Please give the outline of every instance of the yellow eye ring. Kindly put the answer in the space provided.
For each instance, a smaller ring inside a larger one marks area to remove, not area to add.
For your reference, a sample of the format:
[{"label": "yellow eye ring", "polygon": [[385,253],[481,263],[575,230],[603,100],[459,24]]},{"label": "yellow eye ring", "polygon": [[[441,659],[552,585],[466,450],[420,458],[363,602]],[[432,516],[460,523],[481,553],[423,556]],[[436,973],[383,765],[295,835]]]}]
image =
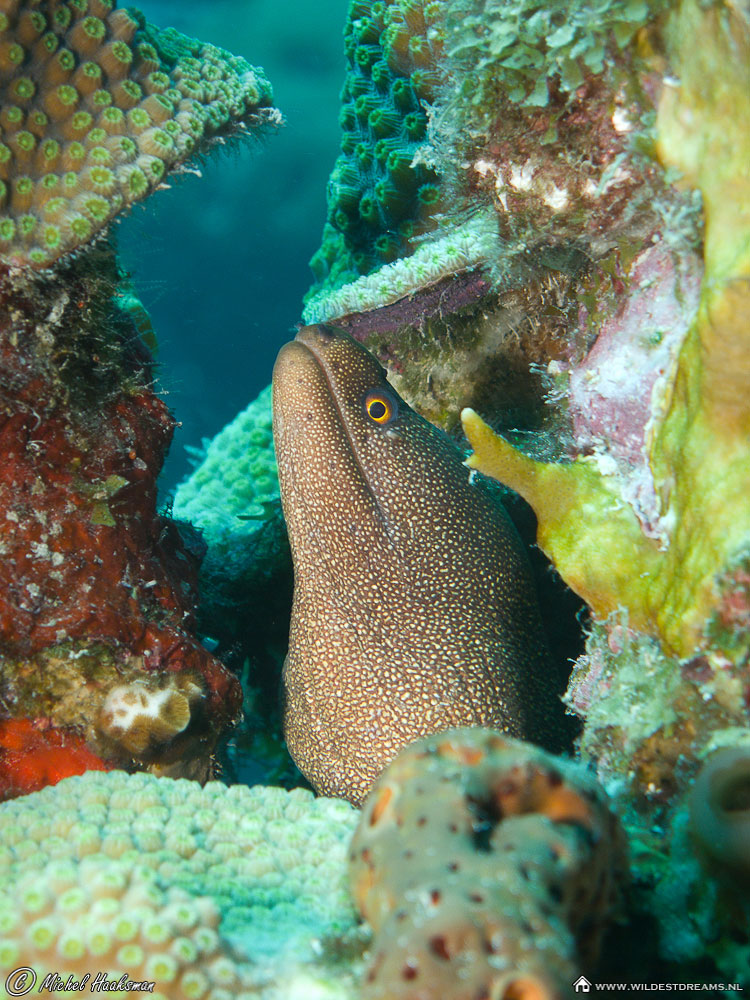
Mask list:
[{"label": "yellow eye ring", "polygon": [[376,423],[380,425],[388,423],[393,417],[395,413],[395,408],[390,398],[382,392],[375,391],[367,394],[364,401],[365,413]]}]

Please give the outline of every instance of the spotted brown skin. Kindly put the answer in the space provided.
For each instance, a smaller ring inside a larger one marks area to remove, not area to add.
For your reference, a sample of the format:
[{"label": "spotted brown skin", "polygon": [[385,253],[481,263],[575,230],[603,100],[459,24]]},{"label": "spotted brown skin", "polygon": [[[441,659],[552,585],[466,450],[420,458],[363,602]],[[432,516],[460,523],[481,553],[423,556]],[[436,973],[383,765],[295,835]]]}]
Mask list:
[{"label": "spotted brown skin", "polygon": [[411,409],[390,387],[377,360],[347,334],[326,326],[309,326],[279,352],[273,375],[274,434],[282,499],[294,559],[295,585],[288,655],[284,666],[285,734],[292,758],[318,791],[360,804],[383,768],[403,746],[419,737],[457,726],[482,725],[544,743],[555,709],[537,600],[523,548],[491,484],[465,467],[462,454],[445,435]]}]

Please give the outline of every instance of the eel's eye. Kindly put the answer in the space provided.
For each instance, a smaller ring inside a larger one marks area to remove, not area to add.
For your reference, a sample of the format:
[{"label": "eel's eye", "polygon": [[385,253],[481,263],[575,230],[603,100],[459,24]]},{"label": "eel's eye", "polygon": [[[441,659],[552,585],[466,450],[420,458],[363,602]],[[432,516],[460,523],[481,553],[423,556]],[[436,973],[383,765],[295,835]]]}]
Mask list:
[{"label": "eel's eye", "polygon": [[390,395],[380,391],[371,391],[364,397],[364,407],[367,414],[376,424],[383,425],[389,423],[396,414],[396,405]]}]

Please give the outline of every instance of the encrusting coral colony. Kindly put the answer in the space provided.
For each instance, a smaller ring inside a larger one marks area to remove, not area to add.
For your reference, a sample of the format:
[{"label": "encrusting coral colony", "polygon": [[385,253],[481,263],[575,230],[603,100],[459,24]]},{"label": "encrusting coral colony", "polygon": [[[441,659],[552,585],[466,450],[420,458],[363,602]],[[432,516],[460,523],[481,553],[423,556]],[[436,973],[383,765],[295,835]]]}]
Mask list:
[{"label": "encrusting coral colony", "polygon": [[[158,28],[105,0],[0,0],[0,799],[0,998],[12,969],[152,981],[161,997],[376,998],[424,1000],[545,1000],[570,996],[578,973],[592,977],[600,950],[602,978],[750,983],[747,831],[750,806],[750,474],[750,11],[745,3],[699,0],[352,0],[346,27],[341,149],[328,188],[327,219],[303,318],[345,329],[378,357],[400,395],[427,419],[471,442],[468,464],[520,493],[537,515],[537,544],[589,612],[564,702],[581,723],[573,762],[481,728],[438,734],[407,747],[377,780],[361,811],[302,791],[210,783],[219,740],[241,713],[241,682],[198,638],[198,568],[208,546],[203,580],[246,578],[259,524],[278,500],[267,392],[221,433],[176,497],[177,521],[156,511],[156,481],[175,422],[154,389],[149,320],[117,262],[110,223],[213,141],[280,123],[264,73],[222,50]],[[631,965],[623,974],[604,935],[616,921],[648,930],[626,939]]]},{"label": "encrusting coral colony", "polygon": [[[141,766],[206,777],[219,732],[241,709],[238,681],[199,642],[192,623],[200,542],[156,512],[156,481],[175,423],[153,386],[149,320],[120,269],[104,227],[118,213],[153,190],[194,151],[208,148],[211,139],[277,123],[270,87],[262,72],[224,51],[151,26],[136,12],[115,9],[105,0],[0,4],[1,165],[0,328],[3,469],[0,478],[2,513],[0,619],[3,705],[12,706],[11,718],[0,722],[0,741],[8,750],[0,762],[0,787],[5,795],[40,787],[51,773],[58,778],[81,770],[79,740],[102,766]],[[36,770],[15,758],[40,759]],[[33,735],[23,728],[22,720],[33,720]]]}]

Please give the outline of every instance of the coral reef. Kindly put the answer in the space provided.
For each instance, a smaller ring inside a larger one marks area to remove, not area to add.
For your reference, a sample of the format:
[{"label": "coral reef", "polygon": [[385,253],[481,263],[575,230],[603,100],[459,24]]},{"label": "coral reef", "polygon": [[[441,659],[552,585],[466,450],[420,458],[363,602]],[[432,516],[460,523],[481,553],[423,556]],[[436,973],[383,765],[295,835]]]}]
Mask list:
[{"label": "coral reef", "polygon": [[207,549],[198,574],[200,590],[199,628],[215,646],[214,652],[243,679],[243,716],[221,760],[224,770],[236,780],[262,780],[292,784],[300,780],[284,748],[278,694],[280,672],[285,653],[292,588],[291,558],[281,510],[272,432],[271,393],[270,385],[200,451],[194,449],[195,471],[177,487],[172,508],[173,516],[182,522],[189,522],[201,535]]},{"label": "coral reef", "polygon": [[497,250],[497,235],[493,217],[485,218],[479,217],[459,226],[453,231],[418,247],[410,256],[381,267],[371,273],[330,292],[321,292],[308,297],[303,314],[306,323],[312,324],[355,313],[365,312],[397,302],[426,285],[432,285],[451,275],[473,270],[490,259]]},{"label": "coral reef", "polygon": [[469,1000],[480,996],[542,1000],[566,996],[580,968],[591,969],[626,875],[623,834],[600,789],[584,768],[488,730],[466,729],[447,732],[416,742],[402,752],[381,776],[365,806],[350,851],[350,870],[355,901],[376,932],[366,977],[362,997]]},{"label": "coral reef", "polygon": [[439,63],[442,50],[441,3],[416,0],[385,0],[375,3],[352,0],[344,38],[348,69],[342,93],[340,120],[342,130],[341,149],[329,181],[327,218],[321,247],[310,262],[317,281],[310,294],[321,295],[413,249],[420,234],[434,227],[433,217],[441,203],[441,185],[435,170],[417,155],[428,129],[425,103],[433,100],[440,77]]},{"label": "coral reef", "polygon": [[551,89],[572,97],[588,75],[600,75],[607,65],[612,65],[643,24],[666,8],[665,0],[637,3],[626,0],[600,0],[593,4],[587,1],[539,0],[454,0],[447,4],[446,46],[456,69],[460,69],[461,91],[465,99],[461,112],[472,125],[488,124],[488,117],[498,96],[528,108],[548,105]]},{"label": "coral reef", "polygon": [[[357,279],[343,273],[308,300],[307,313],[348,330],[385,364],[393,386],[420,412],[449,431],[458,431],[458,412],[475,453],[469,467],[491,474],[526,498],[538,520],[538,542],[564,580],[589,606],[585,652],[577,659],[566,700],[584,722],[579,748],[614,798],[633,841],[638,907],[658,920],[662,959],[712,958],[726,979],[748,979],[745,909],[720,889],[716,865],[687,833],[687,794],[706,756],[718,746],[744,753],[748,717],[750,508],[747,503],[749,278],[750,22],[745,7],[685,0],[645,3],[604,0],[596,5],[484,0],[448,0],[431,11],[441,46],[425,141],[417,156],[440,176],[441,215],[401,256]],[[733,817],[719,809],[714,819],[730,842]],[[689,874],[682,880],[672,869],[671,852]],[[457,250],[452,274],[445,248]]]},{"label": "coral reef", "polygon": [[[156,514],[156,477],[172,434],[173,420],[151,386],[148,356],[127,313],[111,309],[119,275],[112,255],[99,249],[73,263],[59,267],[53,276],[5,279],[2,292],[7,311],[2,315],[0,346],[5,377],[1,390],[4,414],[0,429],[6,461],[0,483],[0,499],[4,520],[0,620],[3,701],[15,717],[50,719],[55,726],[76,726],[97,755],[108,757],[111,747],[100,743],[95,723],[108,692],[145,672],[164,675],[165,685],[191,682],[202,694],[181,740],[159,744],[170,760],[197,758],[204,773],[219,731],[239,710],[239,685],[190,633],[190,617],[195,604],[196,562],[174,525]],[[134,754],[122,749],[114,759],[128,764]]]},{"label": "coral reef", "polygon": [[[695,891],[697,862],[688,863],[675,914],[670,856],[687,858],[696,849],[684,835],[685,797],[701,760],[716,745],[743,746],[748,720],[747,556],[750,543],[747,497],[747,357],[750,274],[746,123],[750,123],[750,22],[739,10],[685,2],[675,6],[651,40],[660,43],[663,75],[656,94],[655,150],[668,178],[700,191],[704,212],[702,257],[679,240],[680,221],[666,218],[660,241],[632,248],[615,309],[606,307],[601,285],[581,301],[580,317],[587,323],[595,316],[596,342],[581,361],[556,365],[553,373],[570,418],[567,462],[542,462],[498,436],[470,409],[463,413],[464,426],[475,453],[469,464],[501,479],[528,499],[539,519],[538,541],[568,584],[582,596],[595,614],[586,652],[575,668],[567,700],[586,721],[580,747],[607,786],[618,794],[633,836],[650,841],[650,851],[636,861],[645,895],[655,888],[664,954],[684,958],[691,953],[674,941],[689,941],[693,954],[710,953],[728,979],[747,979],[747,922],[723,891]],[[713,811],[714,835],[730,839],[734,820],[729,809]],[[656,821],[663,835],[654,842],[642,828]],[[694,793],[706,801],[704,778],[698,778]]]},{"label": "coral reef", "polygon": [[[150,325],[102,230],[127,203],[150,192],[193,151],[208,150],[211,137],[277,120],[264,74],[225,52],[149,26],[138,14],[113,9],[107,1],[30,3],[4,5],[0,51],[2,152],[5,246],[0,263],[0,357],[2,364],[0,439],[5,460],[0,478],[0,513],[3,519],[0,612],[0,691],[4,715],[54,729],[74,730],[95,756],[125,767],[150,767],[206,777],[219,734],[240,712],[239,682],[199,642],[194,631],[199,547],[193,534],[156,512],[156,482],[175,424],[153,384]],[[118,729],[112,707],[124,700],[146,696],[151,708]]]},{"label": "coral reef", "polygon": [[204,451],[196,455],[197,466],[192,474],[178,486],[174,497],[172,511],[176,519],[189,522],[199,530],[208,548],[207,558],[216,562],[226,576],[237,577],[248,571],[248,563],[255,561],[253,554],[255,537],[280,499],[272,432],[271,390],[270,385],[207,444]]},{"label": "coral reef", "polygon": [[107,774],[91,772],[0,806],[0,963],[4,970],[25,966],[40,984],[49,973],[78,978],[104,969],[108,980],[155,981],[154,995],[175,1000],[250,996],[267,1000],[314,996],[324,1000],[343,1000],[352,995],[352,976],[363,940],[347,893],[345,855],[357,813],[342,801],[315,799],[310,792],[207,784],[113,771]]},{"label": "coral reef", "polygon": [[45,267],[95,236],[124,208],[153,192],[170,172],[210,138],[230,129],[258,125],[268,116],[272,91],[262,72],[217,47],[196,42],[171,29],[162,32],[147,24],[136,10],[115,9],[112,0],[93,0],[89,3],[36,0],[12,0],[0,14],[0,78],[4,93],[0,138],[0,262],[14,266]]},{"label": "coral reef", "polygon": [[[459,431],[458,411],[467,404],[482,412],[497,430],[532,432],[537,456],[565,453],[568,414],[546,404],[550,391],[563,392],[545,370],[551,361],[565,371],[582,362],[614,297],[629,279],[634,256],[658,240],[687,257],[679,276],[701,267],[695,250],[700,206],[691,193],[674,191],[654,157],[653,123],[662,64],[655,55],[648,62],[647,27],[658,7],[603,1],[596,23],[577,11],[525,2],[506,4],[453,1],[429,6],[436,36],[442,38],[436,84],[428,109],[428,130],[417,159],[438,171],[443,201],[432,215],[431,230],[402,250],[400,257],[355,280],[343,273],[339,281],[313,287],[305,312],[305,321],[338,321],[380,358],[406,399],[448,431]],[[637,282],[659,280],[660,260],[642,261]],[[582,323],[578,306],[588,299],[600,306]]]}]

